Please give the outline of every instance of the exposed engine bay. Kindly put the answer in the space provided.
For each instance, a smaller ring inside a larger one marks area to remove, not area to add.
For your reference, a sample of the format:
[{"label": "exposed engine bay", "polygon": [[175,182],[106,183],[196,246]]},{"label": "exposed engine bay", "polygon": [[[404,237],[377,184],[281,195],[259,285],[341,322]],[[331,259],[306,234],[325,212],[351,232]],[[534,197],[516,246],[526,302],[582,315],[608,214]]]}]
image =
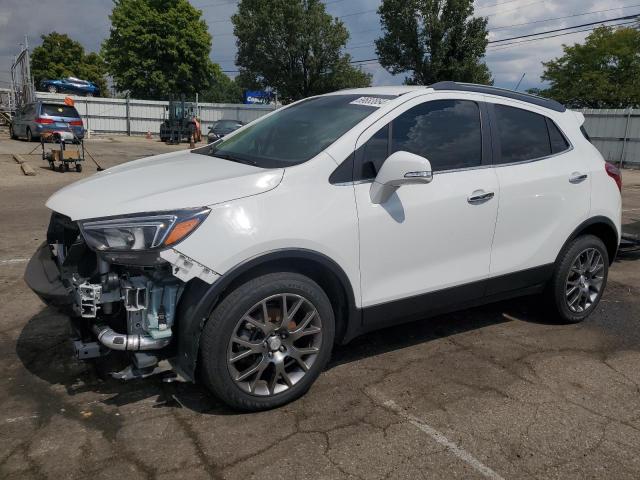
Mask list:
[{"label": "exposed engine bay", "polygon": [[[24,278],[46,303],[65,308],[71,316],[74,350],[78,359],[87,360],[107,355],[112,350],[128,352],[132,363],[122,371],[111,373],[116,378],[127,379],[147,376],[158,371],[158,361],[169,358],[177,305],[186,283],[173,275],[173,266],[159,257],[157,253],[150,253],[145,256],[128,257],[94,251],[87,246],[77,223],[64,216],[54,212],[47,233],[47,242],[41,246],[27,270]],[[49,285],[38,285],[36,269],[44,269],[49,279]],[[51,282],[54,275],[58,275],[57,281]]]}]

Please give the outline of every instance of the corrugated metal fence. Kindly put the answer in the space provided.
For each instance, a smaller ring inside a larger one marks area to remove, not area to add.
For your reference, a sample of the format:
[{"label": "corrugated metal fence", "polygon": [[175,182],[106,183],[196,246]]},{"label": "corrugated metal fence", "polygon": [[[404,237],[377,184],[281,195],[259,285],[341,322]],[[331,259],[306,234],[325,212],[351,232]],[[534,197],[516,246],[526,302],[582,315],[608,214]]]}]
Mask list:
[{"label": "corrugated metal fence", "polygon": [[585,109],[580,111],[585,115],[585,128],[593,143],[607,160],[616,164],[636,167],[640,166],[640,109]]},{"label": "corrugated metal fence", "polygon": [[[136,135],[145,134],[149,131],[158,134],[160,125],[166,115],[165,110],[168,105],[168,101],[154,101],[131,99],[88,97],[80,97],[72,96],[77,110],[83,118],[85,127],[95,133],[107,133]],[[202,125],[202,131],[206,133],[213,122],[222,119],[232,119],[248,123],[274,110],[275,106],[267,105],[223,104],[205,103],[199,103],[200,117]],[[43,100],[49,99],[61,102],[68,95],[38,92],[37,97]]]},{"label": "corrugated metal fence", "polygon": [[[86,128],[96,133],[106,133],[140,135],[148,132],[159,133],[160,124],[165,118],[168,102],[131,99],[87,97],[74,97],[76,107],[83,118]],[[610,110],[585,109],[581,111],[585,116],[585,127],[594,144],[608,161],[629,166],[640,166],[640,109]],[[203,132],[207,132],[209,127],[216,121],[222,119],[233,119],[248,123],[271,111],[276,107],[269,105],[218,104],[200,102],[199,106]],[[61,102],[66,95],[37,92],[38,97],[42,99],[53,99]]]}]

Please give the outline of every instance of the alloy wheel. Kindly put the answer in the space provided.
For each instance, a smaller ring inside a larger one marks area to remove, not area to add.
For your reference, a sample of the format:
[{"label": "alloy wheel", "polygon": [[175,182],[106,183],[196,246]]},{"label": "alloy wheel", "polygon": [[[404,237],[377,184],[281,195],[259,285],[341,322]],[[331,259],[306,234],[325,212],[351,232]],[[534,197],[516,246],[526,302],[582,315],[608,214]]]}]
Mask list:
[{"label": "alloy wheel", "polygon": [[290,389],[304,377],[318,357],[322,343],[322,321],[316,308],[310,300],[297,294],[284,293],[265,298],[257,303],[247,311],[237,323],[230,338],[227,351],[227,365],[234,383],[245,392],[259,396],[272,396]]},{"label": "alloy wheel", "polygon": [[601,292],[604,280],[605,265],[603,255],[595,248],[587,248],[578,254],[572,264],[567,277],[565,285],[565,298],[569,309],[575,313],[584,313],[593,306]]}]

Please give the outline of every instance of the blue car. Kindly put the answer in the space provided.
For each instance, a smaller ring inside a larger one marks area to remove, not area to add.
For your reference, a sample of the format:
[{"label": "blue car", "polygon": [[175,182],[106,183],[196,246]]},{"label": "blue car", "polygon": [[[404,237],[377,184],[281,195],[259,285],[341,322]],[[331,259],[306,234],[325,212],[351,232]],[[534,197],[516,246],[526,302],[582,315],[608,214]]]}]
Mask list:
[{"label": "blue car", "polygon": [[10,125],[10,135],[13,140],[21,137],[25,138],[29,141],[39,139],[41,135],[47,132],[71,132],[79,140],[84,137],[85,131],[82,119],[75,107],[67,105],[39,100],[33,103],[27,104],[18,109],[15,114]]},{"label": "blue car", "polygon": [[41,88],[50,93],[69,93],[87,96],[89,97],[94,96],[100,96],[100,91],[98,86],[92,82],[86,80],[82,80],[74,77],[66,77],[68,78],[53,80],[43,80],[41,83]]}]

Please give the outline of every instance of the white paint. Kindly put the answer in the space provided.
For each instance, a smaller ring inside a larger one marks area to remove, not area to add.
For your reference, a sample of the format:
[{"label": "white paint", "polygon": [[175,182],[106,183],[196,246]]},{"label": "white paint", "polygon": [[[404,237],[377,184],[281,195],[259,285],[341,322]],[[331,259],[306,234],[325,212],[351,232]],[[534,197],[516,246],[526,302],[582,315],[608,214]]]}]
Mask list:
[{"label": "white paint", "polygon": [[472,467],[485,477],[494,480],[504,480],[503,477],[487,466],[464,449],[446,437],[441,433],[418,418],[408,413],[392,400],[383,400],[382,405],[390,410],[431,437],[435,441],[449,450],[454,455]]},{"label": "white paint", "polygon": [[0,265],[15,264],[28,262],[30,258],[14,258],[12,259],[0,260]]}]

